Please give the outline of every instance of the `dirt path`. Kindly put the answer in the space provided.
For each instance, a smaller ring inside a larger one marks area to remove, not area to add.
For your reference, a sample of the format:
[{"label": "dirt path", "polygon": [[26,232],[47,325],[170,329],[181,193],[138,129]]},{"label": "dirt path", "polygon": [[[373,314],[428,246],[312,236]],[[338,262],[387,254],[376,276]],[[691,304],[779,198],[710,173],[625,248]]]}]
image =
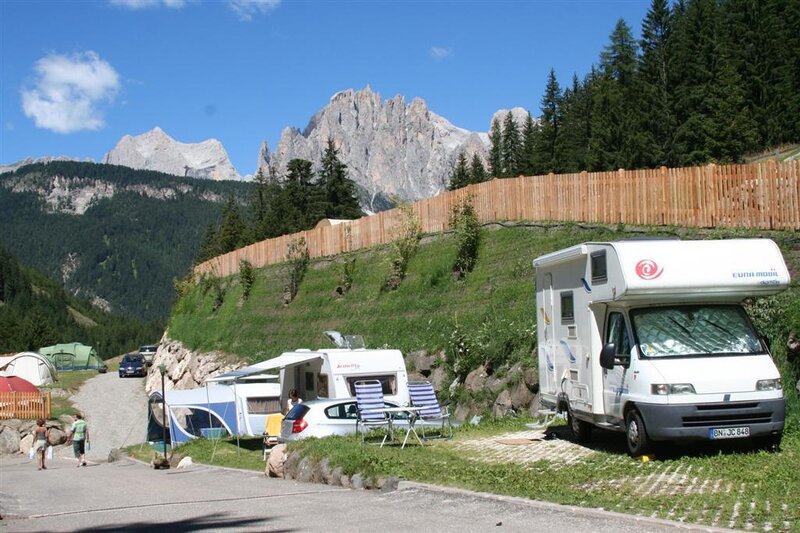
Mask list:
[{"label": "dirt path", "polygon": [[[87,455],[87,459],[92,462],[105,462],[111,449],[143,442],[145,438],[147,418],[147,399],[144,389],[144,381],[140,378],[119,378],[117,372],[98,375],[86,381],[73,398],[73,402],[86,418],[90,433],[91,448]],[[62,456],[71,457],[71,449],[64,449]]]}]

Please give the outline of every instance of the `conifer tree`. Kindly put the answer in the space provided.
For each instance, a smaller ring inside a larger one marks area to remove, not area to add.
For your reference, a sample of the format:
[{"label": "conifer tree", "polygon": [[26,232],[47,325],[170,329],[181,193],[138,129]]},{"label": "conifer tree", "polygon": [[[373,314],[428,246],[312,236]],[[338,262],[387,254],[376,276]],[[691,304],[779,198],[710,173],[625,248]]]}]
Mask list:
[{"label": "conifer tree", "polygon": [[509,111],[504,120],[502,138],[502,164],[503,168],[502,177],[511,177],[520,175],[520,169],[521,151],[522,147],[520,131],[511,111]]},{"label": "conifer tree", "polygon": [[541,116],[535,143],[535,165],[534,170],[537,175],[552,172],[558,173],[562,171],[562,166],[559,155],[556,151],[558,146],[560,131],[562,123],[561,109],[562,101],[562,92],[555,75],[554,69],[551,68],[543,97],[541,103]]},{"label": "conifer tree", "polygon": [[363,213],[358,202],[355,184],[348,178],[347,167],[339,158],[339,154],[332,137],[329,137],[320,164],[319,178],[325,193],[325,217],[336,219],[352,219],[362,217]]},{"label": "conifer tree", "polygon": [[455,190],[466,186],[471,183],[470,177],[470,173],[465,153],[462,151],[458,157],[456,165],[451,175],[448,190]]},{"label": "conifer tree", "polygon": [[480,183],[485,181],[489,178],[485,168],[482,160],[478,153],[474,153],[471,162],[469,171],[470,183]]},{"label": "conifer tree", "polygon": [[571,88],[564,91],[562,102],[562,126],[557,141],[558,146],[557,151],[560,155],[564,172],[577,172],[587,169],[587,151],[589,140],[592,103],[586,84],[581,84],[578,76],[574,74]]},{"label": "conifer tree", "polygon": [[536,167],[535,163],[537,126],[530,113],[528,113],[523,127],[522,136],[522,142],[521,173],[527,176],[531,176],[536,174]]},{"label": "conifer tree", "polygon": [[499,177],[503,176],[503,133],[498,119],[493,119],[489,139],[490,139],[489,164],[489,172],[492,177]]},{"label": "conifer tree", "polygon": [[241,247],[245,242],[246,238],[246,234],[245,226],[240,214],[239,207],[232,195],[230,195],[224,208],[222,214],[222,218],[217,238],[219,253],[226,253]]}]

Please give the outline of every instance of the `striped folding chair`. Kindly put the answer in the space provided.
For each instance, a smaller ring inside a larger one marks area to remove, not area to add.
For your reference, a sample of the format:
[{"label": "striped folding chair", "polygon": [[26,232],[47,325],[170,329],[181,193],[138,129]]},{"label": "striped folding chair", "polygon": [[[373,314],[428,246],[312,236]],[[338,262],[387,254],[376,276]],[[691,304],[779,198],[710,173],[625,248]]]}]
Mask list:
[{"label": "striped folding chair", "polygon": [[[441,435],[452,439],[452,427],[449,413],[446,407],[443,409],[438,400],[432,385],[429,381],[413,381],[408,383],[408,387],[411,405],[422,409],[418,411],[419,420],[426,422],[441,422]],[[426,423],[421,424],[423,438],[425,438],[425,431]]]},{"label": "striped folding chair", "polygon": [[362,443],[365,442],[367,432],[376,429],[384,429],[385,434],[381,443],[381,447],[385,444],[386,440],[393,438],[392,429],[392,421],[390,416],[384,411],[385,407],[382,385],[379,380],[363,380],[355,383],[355,388],[357,404],[358,416],[356,423],[356,434],[361,428]]}]

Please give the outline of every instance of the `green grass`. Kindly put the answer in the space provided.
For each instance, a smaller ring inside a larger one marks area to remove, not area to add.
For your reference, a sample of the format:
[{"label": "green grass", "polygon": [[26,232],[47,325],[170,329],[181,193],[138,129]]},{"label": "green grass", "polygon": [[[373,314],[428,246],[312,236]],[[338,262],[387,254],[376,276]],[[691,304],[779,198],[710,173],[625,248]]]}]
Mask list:
[{"label": "green grass", "polygon": [[[264,471],[265,463],[262,459],[262,438],[255,439],[251,438],[241,439],[238,447],[235,439],[195,439],[175,448],[172,454],[182,457],[188,456],[192,458],[192,462],[247,470]],[[125,453],[145,462],[150,462],[156,454],[161,455],[161,450],[155,450],[147,444],[141,444],[128,447],[124,449]]]}]

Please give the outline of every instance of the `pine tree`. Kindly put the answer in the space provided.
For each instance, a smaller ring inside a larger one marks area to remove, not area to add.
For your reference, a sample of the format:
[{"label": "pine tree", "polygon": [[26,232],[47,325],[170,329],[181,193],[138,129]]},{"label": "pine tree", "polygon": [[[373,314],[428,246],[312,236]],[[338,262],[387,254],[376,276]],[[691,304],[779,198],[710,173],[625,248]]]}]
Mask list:
[{"label": "pine tree", "polygon": [[645,149],[649,155],[648,166],[674,165],[675,161],[672,145],[675,132],[675,118],[673,114],[672,91],[673,76],[670,40],[672,31],[672,14],[667,0],[653,0],[642,25],[641,54],[639,66],[639,77],[641,90],[639,112],[644,118],[645,131],[644,136]]},{"label": "pine tree", "polygon": [[469,173],[469,179],[470,183],[480,183],[486,181],[489,177],[487,173],[482,160],[478,153],[474,153],[471,161]]},{"label": "pine tree", "polygon": [[587,89],[588,84],[582,84],[577,75],[573,75],[572,88],[564,91],[562,102],[562,125],[560,134],[557,140],[558,146],[557,150],[561,158],[564,172],[577,172],[587,169],[587,153],[589,141],[592,105],[590,95]]},{"label": "pine tree", "polygon": [[541,116],[535,143],[535,165],[534,170],[536,174],[543,174],[553,172],[558,173],[562,171],[562,163],[556,151],[559,142],[559,138],[562,121],[562,92],[555,75],[554,69],[551,68],[543,97],[541,103]]},{"label": "pine tree", "polygon": [[490,139],[489,162],[489,172],[492,177],[499,177],[503,176],[503,133],[498,119],[493,119],[489,138]]},{"label": "pine tree", "polygon": [[448,190],[455,190],[464,187],[470,183],[470,174],[466,156],[464,152],[461,152],[458,157],[456,165],[451,175]]},{"label": "pine tree", "polygon": [[520,132],[515,120],[511,111],[509,111],[504,120],[502,138],[502,164],[503,166],[502,177],[511,177],[518,176],[520,172],[521,151],[522,147]]},{"label": "pine tree", "polygon": [[260,241],[267,238],[268,231],[266,225],[266,219],[269,208],[269,181],[260,168],[254,178],[254,187],[249,208],[252,225],[251,233],[254,241]]},{"label": "pine tree", "polygon": [[332,137],[329,137],[320,164],[319,178],[325,191],[325,217],[336,219],[354,219],[363,216],[356,194],[355,183],[348,178],[347,167],[339,158],[339,154]]},{"label": "pine tree", "polygon": [[230,195],[224,208],[222,214],[222,218],[217,239],[219,253],[226,253],[242,246],[246,239],[246,233],[245,226],[240,214],[239,207],[232,194]]},{"label": "pine tree", "polygon": [[536,167],[535,163],[536,151],[536,144],[537,126],[530,113],[528,113],[523,127],[522,136],[522,153],[521,162],[522,168],[520,169],[522,174],[528,176],[536,175]]}]

